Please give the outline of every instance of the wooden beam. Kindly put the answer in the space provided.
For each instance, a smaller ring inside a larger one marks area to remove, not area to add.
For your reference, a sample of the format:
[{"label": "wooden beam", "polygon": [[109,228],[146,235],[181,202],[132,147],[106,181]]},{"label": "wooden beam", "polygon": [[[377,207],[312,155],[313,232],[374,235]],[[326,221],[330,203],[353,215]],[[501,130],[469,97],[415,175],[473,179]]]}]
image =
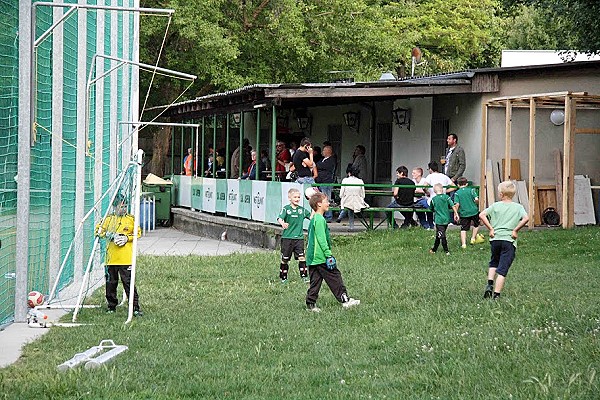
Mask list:
[{"label": "wooden beam", "polygon": [[574,150],[575,128],[575,108],[571,96],[565,96],[565,119],[563,133],[564,140],[563,147],[562,202],[561,219],[563,228],[572,228],[574,225],[574,172]]},{"label": "wooden beam", "polygon": [[529,127],[529,166],[528,170],[529,198],[529,214],[530,218],[528,222],[528,226],[530,229],[534,227],[535,219],[534,217],[535,213],[535,207],[537,199],[535,185],[534,183],[535,179],[535,141],[536,131],[535,133],[536,125],[536,102],[534,97],[530,97],[530,104]]},{"label": "wooden beam", "polygon": [[575,130],[575,134],[600,134],[600,128],[576,128]]},{"label": "wooden beam", "polygon": [[571,97],[570,102],[570,112],[571,116],[569,126],[569,138],[570,152],[571,156],[569,162],[568,168],[569,172],[569,177],[567,190],[569,191],[568,205],[569,219],[569,223],[568,227],[570,228],[574,227],[574,202],[575,184],[574,180],[575,170],[575,132],[576,122],[577,100]]},{"label": "wooden beam", "polygon": [[505,158],[504,175],[501,179],[505,180],[509,179],[511,172],[511,162],[510,164],[511,156],[511,138],[512,116],[512,103],[510,99],[506,101],[505,126]]},{"label": "wooden beam", "polygon": [[488,126],[487,122],[488,118],[488,107],[486,104],[482,104],[482,108],[481,145],[480,173],[480,182],[479,205],[479,210],[482,211],[485,207],[487,196],[487,191],[491,189],[487,187],[486,176],[487,143],[488,130]]},{"label": "wooden beam", "polygon": [[265,98],[278,97],[283,99],[288,98],[294,98],[298,99],[303,98],[336,97],[338,98],[349,97],[353,98],[368,97],[394,97],[461,93],[472,93],[472,89],[470,84],[466,85],[411,87],[358,88],[354,87],[343,88],[335,87],[300,88],[296,89],[265,89]]}]

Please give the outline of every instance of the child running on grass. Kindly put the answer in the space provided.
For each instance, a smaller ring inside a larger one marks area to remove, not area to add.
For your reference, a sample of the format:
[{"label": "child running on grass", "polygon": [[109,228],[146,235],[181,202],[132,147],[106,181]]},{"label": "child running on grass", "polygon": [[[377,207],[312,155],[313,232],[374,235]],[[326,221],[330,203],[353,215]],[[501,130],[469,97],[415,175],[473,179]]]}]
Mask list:
[{"label": "child running on grass", "polygon": [[325,219],[323,215],[329,210],[329,199],[322,193],[318,192],[310,197],[309,202],[312,209],[315,212],[310,222],[308,232],[307,261],[310,277],[310,286],[307,293],[306,300],[307,309],[314,312],[318,312],[322,311],[316,305],[317,300],[322,282],[324,280],[338,301],[341,302],[344,308],[349,308],[360,304],[360,300],[349,297],[335,259],[332,255],[330,233]]},{"label": "child running on grass", "polygon": [[282,283],[286,283],[288,276],[288,265],[293,253],[298,262],[300,275],[304,282],[308,282],[308,274],[304,249],[304,243],[303,222],[305,218],[309,218],[312,213],[300,205],[301,194],[299,190],[295,188],[291,188],[288,192],[288,197],[290,204],[285,205],[282,209],[277,219],[283,230],[281,241],[281,249],[280,278]]},{"label": "child running on grass", "polygon": [[489,264],[487,285],[484,294],[484,298],[491,298],[496,299],[500,297],[508,271],[515,257],[516,251],[518,232],[530,219],[522,205],[511,201],[516,191],[515,185],[510,181],[505,181],[499,184],[498,189],[501,200],[493,204],[481,212],[479,216],[482,222],[489,230],[491,249],[491,259]]},{"label": "child running on grass", "polygon": [[457,205],[454,204],[448,195],[444,193],[444,188],[441,183],[437,183],[432,187],[436,195],[432,199],[430,205],[430,209],[432,209],[434,213],[435,233],[435,239],[434,246],[429,251],[432,255],[436,252],[441,242],[443,248],[446,254],[450,254],[447,243],[446,230],[451,220],[449,208],[453,208],[455,219],[458,219]]},{"label": "child running on grass", "polygon": [[479,227],[479,223],[478,196],[474,189],[468,187],[468,180],[464,177],[460,177],[457,181],[459,188],[455,193],[454,202],[458,209],[459,220],[461,227],[460,237],[461,241],[461,247],[466,249],[466,239],[467,233],[470,229],[471,223],[473,224],[473,230],[470,242],[471,245],[482,243],[485,241],[484,237],[478,233]]}]

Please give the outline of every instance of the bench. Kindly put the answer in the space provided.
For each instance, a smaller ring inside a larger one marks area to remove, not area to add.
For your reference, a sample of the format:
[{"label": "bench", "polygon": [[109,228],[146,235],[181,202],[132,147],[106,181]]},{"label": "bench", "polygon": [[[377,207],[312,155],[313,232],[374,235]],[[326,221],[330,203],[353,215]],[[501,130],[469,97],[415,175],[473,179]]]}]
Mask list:
[{"label": "bench", "polygon": [[[355,213],[355,217],[358,217],[359,222],[368,230],[374,230],[386,223],[387,229],[394,226],[388,222],[393,218],[393,212],[430,212],[430,210],[425,208],[417,207],[389,208],[387,207],[371,207],[362,209],[360,213]],[[378,222],[380,223],[375,224],[375,215],[381,212],[385,214],[386,218]],[[329,211],[341,211],[341,207],[330,207]]]}]

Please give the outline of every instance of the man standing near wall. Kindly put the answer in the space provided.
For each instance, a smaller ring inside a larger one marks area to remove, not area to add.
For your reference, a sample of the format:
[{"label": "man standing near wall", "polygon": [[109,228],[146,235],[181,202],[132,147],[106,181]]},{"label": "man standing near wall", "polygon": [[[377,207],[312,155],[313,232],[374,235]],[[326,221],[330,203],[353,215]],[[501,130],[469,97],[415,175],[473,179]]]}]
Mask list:
[{"label": "man standing near wall", "polygon": [[464,150],[462,147],[458,146],[458,138],[456,134],[450,133],[447,138],[448,148],[445,157],[444,173],[454,182],[465,173],[466,166],[466,158]]}]

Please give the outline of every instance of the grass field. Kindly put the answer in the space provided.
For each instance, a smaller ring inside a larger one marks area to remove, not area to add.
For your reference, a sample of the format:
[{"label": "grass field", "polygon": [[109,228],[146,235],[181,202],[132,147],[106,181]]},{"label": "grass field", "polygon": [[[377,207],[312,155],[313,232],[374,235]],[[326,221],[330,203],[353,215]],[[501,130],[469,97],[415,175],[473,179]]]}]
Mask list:
[{"label": "grass field", "polygon": [[[41,339],[25,347],[23,357],[13,366],[0,370],[0,397],[11,399],[166,399],[192,398],[283,399],[431,399],[599,399],[600,343],[600,230],[594,227],[571,230],[522,231],[516,258],[500,301],[482,300],[489,252],[488,243],[460,250],[457,230],[449,231],[451,255],[426,253],[433,241],[431,232],[420,230],[378,232],[334,239],[334,249],[350,295],[363,301],[356,309],[343,310],[324,285],[320,295],[321,314],[308,313],[303,306],[307,285],[301,282],[294,264],[287,286],[278,282],[278,252],[220,257],[141,257],[138,271],[140,296],[145,315],[125,327],[126,309],[110,315],[100,310],[84,310],[79,321],[92,324],[75,328],[54,327]],[[59,374],[55,366],[109,337],[130,349],[99,370],[77,369]],[[103,293],[95,293],[98,302]]]}]

